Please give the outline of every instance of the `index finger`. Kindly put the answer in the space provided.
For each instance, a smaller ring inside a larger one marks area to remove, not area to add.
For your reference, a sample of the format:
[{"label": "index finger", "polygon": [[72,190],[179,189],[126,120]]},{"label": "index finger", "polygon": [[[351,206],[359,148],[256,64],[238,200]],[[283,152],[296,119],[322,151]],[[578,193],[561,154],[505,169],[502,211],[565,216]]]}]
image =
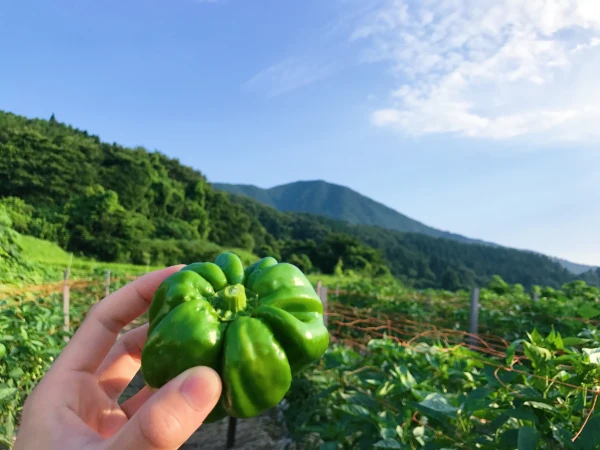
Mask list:
[{"label": "index finger", "polygon": [[106,356],[116,340],[120,331],[128,324],[147,310],[155,291],[165,278],[181,269],[184,265],[178,265],[145,274],[102,300],[91,309],[80,327],[63,351],[54,366],[56,369],[82,371],[94,373]]}]

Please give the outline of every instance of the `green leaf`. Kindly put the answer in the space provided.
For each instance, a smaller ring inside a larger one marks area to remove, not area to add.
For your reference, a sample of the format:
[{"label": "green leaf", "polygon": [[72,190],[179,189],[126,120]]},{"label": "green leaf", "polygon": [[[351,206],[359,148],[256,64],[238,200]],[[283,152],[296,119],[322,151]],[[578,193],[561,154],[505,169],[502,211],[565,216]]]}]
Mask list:
[{"label": "green leaf", "polygon": [[372,415],[367,408],[363,406],[355,404],[349,404],[351,405],[346,405],[334,406],[335,409],[342,411],[349,415],[356,417],[372,420],[373,419]]},{"label": "green leaf", "polygon": [[322,444],[319,446],[319,450],[337,450],[338,446],[338,442],[333,442],[329,441],[331,442],[326,442]]},{"label": "green leaf", "polygon": [[392,439],[398,436],[395,428],[384,428],[380,430],[380,436],[384,439]]},{"label": "green leaf", "polygon": [[569,354],[565,354],[554,358],[553,361],[556,364],[571,364],[576,363],[581,361],[581,357],[579,355]]},{"label": "green leaf", "polygon": [[516,352],[516,348],[521,344],[522,340],[523,339],[518,339],[511,343],[507,349],[506,354],[506,365],[509,366],[513,363],[515,352]]},{"label": "green leaf", "polygon": [[17,390],[16,388],[3,388],[1,389],[0,390],[0,401],[4,401],[7,398],[11,396],[18,391]]},{"label": "green leaf", "polygon": [[564,347],[564,343],[561,337],[560,333],[556,332],[552,326],[552,330],[546,339],[547,343],[551,344],[552,348],[556,350],[562,350]]},{"label": "green leaf", "polygon": [[499,444],[499,448],[505,450],[512,450],[518,447],[518,438],[519,430],[515,429],[509,429],[501,435]]},{"label": "green leaf", "polygon": [[402,426],[401,425],[397,425],[395,429],[396,433],[397,433],[398,437],[403,438],[404,434],[404,430]]},{"label": "green leaf", "polygon": [[333,392],[339,389],[340,387],[340,385],[339,384],[335,384],[320,392],[316,397],[317,400],[322,398],[327,397]]},{"label": "green leaf", "polygon": [[8,412],[6,420],[4,424],[4,425],[6,436],[10,438],[14,435],[14,418],[12,413]]},{"label": "green leaf", "polygon": [[33,345],[42,348],[40,347],[44,347],[44,344],[38,340],[29,340],[29,343]]},{"label": "green leaf", "polygon": [[391,438],[387,438],[389,439],[384,439],[379,441],[374,444],[374,448],[389,448],[400,449],[404,447],[397,441],[398,440]]},{"label": "green leaf", "polygon": [[501,370],[496,373],[495,374],[496,368],[489,365],[484,365],[483,372],[487,380],[487,385],[493,387],[499,388],[503,388],[503,385],[498,381],[498,377],[502,383],[506,385],[509,385],[516,379],[520,376],[517,372]]},{"label": "green leaf", "polygon": [[600,446],[600,415],[596,415],[590,419],[577,440],[575,442],[575,448],[578,450],[587,450],[598,449]]},{"label": "green leaf", "polygon": [[506,423],[509,419],[508,415],[502,414],[497,417],[491,421],[488,427],[490,431],[490,432],[494,432],[497,430]]},{"label": "green leaf", "polygon": [[573,449],[577,448],[577,445],[572,443],[571,440],[574,433],[565,429],[563,425],[558,424],[553,426],[552,434],[555,440],[561,444],[565,449],[569,449],[573,450]]},{"label": "green leaf", "polygon": [[455,415],[458,409],[450,404],[450,403],[445,397],[438,393],[431,393],[422,401],[418,403],[419,406],[428,410],[451,416]]},{"label": "green leaf", "polygon": [[350,394],[350,395],[342,393],[341,396],[346,399],[349,404],[362,405],[370,411],[375,411],[379,408],[379,404],[373,397],[363,394]]},{"label": "green leaf", "polygon": [[533,366],[537,369],[543,368],[546,364],[552,357],[552,353],[547,349],[531,344],[527,342],[524,342],[524,352],[527,357],[531,360]]},{"label": "green leaf", "polygon": [[554,413],[558,413],[558,411],[552,406],[548,404],[536,401],[527,401],[523,404],[529,406],[533,408],[551,412]]},{"label": "green leaf", "polygon": [[10,450],[13,446],[13,441],[4,436],[0,435],[0,450]]},{"label": "green leaf", "polygon": [[17,367],[13,369],[8,373],[9,377],[16,379],[17,379],[23,376],[24,375],[24,371],[19,367]]},{"label": "green leaf", "polygon": [[591,341],[591,339],[588,339],[576,337],[566,337],[568,338],[563,338],[563,344],[566,346],[576,346]]},{"label": "green leaf", "polygon": [[539,433],[534,429],[528,426],[524,426],[519,429],[518,434],[518,450],[536,450],[540,437]]},{"label": "green leaf", "polygon": [[402,385],[407,389],[411,389],[417,385],[417,382],[407,367],[403,365],[398,365],[400,366],[396,366],[394,371],[398,377]]},{"label": "green leaf", "polygon": [[382,397],[380,396],[385,396],[389,394],[396,386],[397,385],[389,381],[386,381],[380,388],[377,392],[376,395]]},{"label": "green leaf", "polygon": [[480,410],[486,408],[490,402],[487,398],[493,391],[487,388],[478,388],[470,392],[465,401],[463,407],[464,413],[469,416],[472,412]]},{"label": "green leaf", "polygon": [[520,385],[513,385],[512,387],[514,392],[515,392],[522,398],[526,400],[532,400],[541,398],[543,394],[532,386]]},{"label": "green leaf", "polygon": [[531,333],[527,333],[528,337],[529,337],[530,343],[535,344],[539,344],[539,345],[543,344],[544,340],[542,336],[539,333],[535,327],[534,329]]},{"label": "green leaf", "polygon": [[590,304],[586,303],[580,307],[577,312],[578,315],[586,319],[591,319],[595,317],[600,315],[600,310],[594,307]]},{"label": "green leaf", "polygon": [[521,407],[503,412],[503,416],[504,415],[518,419],[530,421],[534,423],[538,423],[538,418],[532,409],[527,407]]}]

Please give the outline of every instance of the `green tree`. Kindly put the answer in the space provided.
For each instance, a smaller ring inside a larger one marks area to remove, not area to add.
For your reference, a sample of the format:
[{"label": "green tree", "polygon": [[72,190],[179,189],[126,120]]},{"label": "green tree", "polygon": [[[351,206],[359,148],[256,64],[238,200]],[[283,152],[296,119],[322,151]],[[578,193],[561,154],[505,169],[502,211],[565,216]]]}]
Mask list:
[{"label": "green tree", "polygon": [[68,249],[85,253],[106,261],[128,260],[131,250],[140,246],[143,236],[151,233],[152,225],[144,217],[125,209],[118,201],[118,196],[114,191],[106,190],[101,186],[95,186],[87,189],[84,194],[75,198],[67,204],[66,209],[69,219],[68,225],[71,232]]},{"label": "green tree", "polygon": [[19,237],[17,232],[12,229],[12,221],[4,205],[0,205],[0,264],[3,260],[18,259],[19,249],[18,241]]},{"label": "green tree", "polygon": [[298,254],[292,254],[287,262],[296,266],[305,273],[309,273],[313,267],[312,263],[306,254],[296,255]]},{"label": "green tree", "polygon": [[20,198],[12,196],[0,198],[0,203],[4,208],[4,212],[10,217],[12,224],[12,228],[16,231],[23,234],[29,234],[29,230],[30,224],[33,218],[34,211],[34,207],[28,204]]},{"label": "green tree", "polygon": [[334,268],[334,272],[333,272],[335,276],[339,277],[343,276],[344,272],[343,271],[343,259],[341,258],[339,258]]},{"label": "green tree", "polygon": [[447,269],[442,278],[442,285],[443,289],[450,291],[455,291],[460,289],[461,285],[459,277],[457,273],[454,269]]},{"label": "green tree", "polygon": [[504,295],[508,293],[510,289],[509,284],[502,279],[499,275],[493,275],[491,280],[487,287],[490,290],[494,292],[499,295]]}]

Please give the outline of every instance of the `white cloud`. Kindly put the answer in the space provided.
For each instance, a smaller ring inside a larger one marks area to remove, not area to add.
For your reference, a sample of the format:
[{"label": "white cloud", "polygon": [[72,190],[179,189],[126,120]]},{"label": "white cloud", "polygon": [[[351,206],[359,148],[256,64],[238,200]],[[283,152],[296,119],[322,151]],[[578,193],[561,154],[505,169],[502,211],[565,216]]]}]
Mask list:
[{"label": "white cloud", "polygon": [[268,97],[275,97],[287,93],[314,82],[327,77],[333,73],[336,69],[336,62],[320,63],[311,63],[293,58],[289,58],[268,67],[247,81],[244,85],[246,89],[266,91]]},{"label": "white cloud", "polygon": [[382,0],[368,15],[356,22],[350,37],[354,43],[366,43],[365,62],[387,62],[399,80],[399,87],[390,94],[389,104],[373,112],[371,119],[376,126],[391,127],[408,134],[448,133],[499,139],[535,134],[567,139],[600,138],[600,129],[596,125],[600,120],[600,77],[596,76],[600,68],[600,0]]}]

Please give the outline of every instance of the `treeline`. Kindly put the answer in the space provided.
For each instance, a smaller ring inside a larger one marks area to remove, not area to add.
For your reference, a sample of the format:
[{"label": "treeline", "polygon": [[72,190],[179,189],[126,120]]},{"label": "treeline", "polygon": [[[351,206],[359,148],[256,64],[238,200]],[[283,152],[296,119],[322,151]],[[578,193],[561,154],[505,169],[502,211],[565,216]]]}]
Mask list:
[{"label": "treeline", "polygon": [[519,283],[529,288],[535,285],[549,286],[557,288],[574,279],[573,275],[560,265],[549,258],[535,253],[505,248],[498,248],[476,244],[466,244],[455,241],[413,233],[406,233],[363,225],[356,225],[324,217],[301,213],[283,213],[244,197],[229,194],[231,201],[244,207],[252,216],[257,217],[269,233],[279,239],[294,242],[300,247],[323,242],[332,234],[346,237],[368,246],[382,256],[392,274],[407,284],[420,288],[442,288],[455,291],[462,288],[486,285],[494,275],[499,275],[509,283]]},{"label": "treeline", "polygon": [[272,255],[296,264],[306,271],[329,273],[351,270],[376,275],[392,274],[406,283],[419,287],[440,287],[451,290],[487,283],[496,274],[511,283],[559,287],[573,278],[570,273],[548,258],[531,253],[507,249],[465,244],[418,234],[396,232],[368,226],[360,226],[309,214],[283,213],[245,197],[235,196],[213,189],[201,173],[158,152],[149,152],[142,148],[131,149],[103,142],[98,137],[57,122],[53,117],[49,120],[29,119],[0,111],[0,201],[10,214],[15,230],[56,242],[68,250],[106,261],[160,264],[187,263],[203,253],[199,250],[211,244],[243,249],[259,256]]},{"label": "treeline", "polygon": [[118,261],[142,264],[170,264],[195,261],[211,243],[226,247],[240,248],[262,256],[273,254],[297,264],[307,271],[315,270],[330,274],[336,267],[357,270],[373,269],[374,273],[386,272],[384,260],[375,250],[347,236],[332,234],[311,249],[309,253],[303,253],[311,244],[300,247],[294,242],[279,238],[268,232],[258,219],[237,203],[231,201],[227,194],[212,188],[201,173],[157,152],[149,152],[141,148],[131,149],[103,142],[97,137],[53,120],[29,119],[0,111],[0,202],[10,214],[14,229],[20,232],[56,242],[68,250],[106,261]]}]

